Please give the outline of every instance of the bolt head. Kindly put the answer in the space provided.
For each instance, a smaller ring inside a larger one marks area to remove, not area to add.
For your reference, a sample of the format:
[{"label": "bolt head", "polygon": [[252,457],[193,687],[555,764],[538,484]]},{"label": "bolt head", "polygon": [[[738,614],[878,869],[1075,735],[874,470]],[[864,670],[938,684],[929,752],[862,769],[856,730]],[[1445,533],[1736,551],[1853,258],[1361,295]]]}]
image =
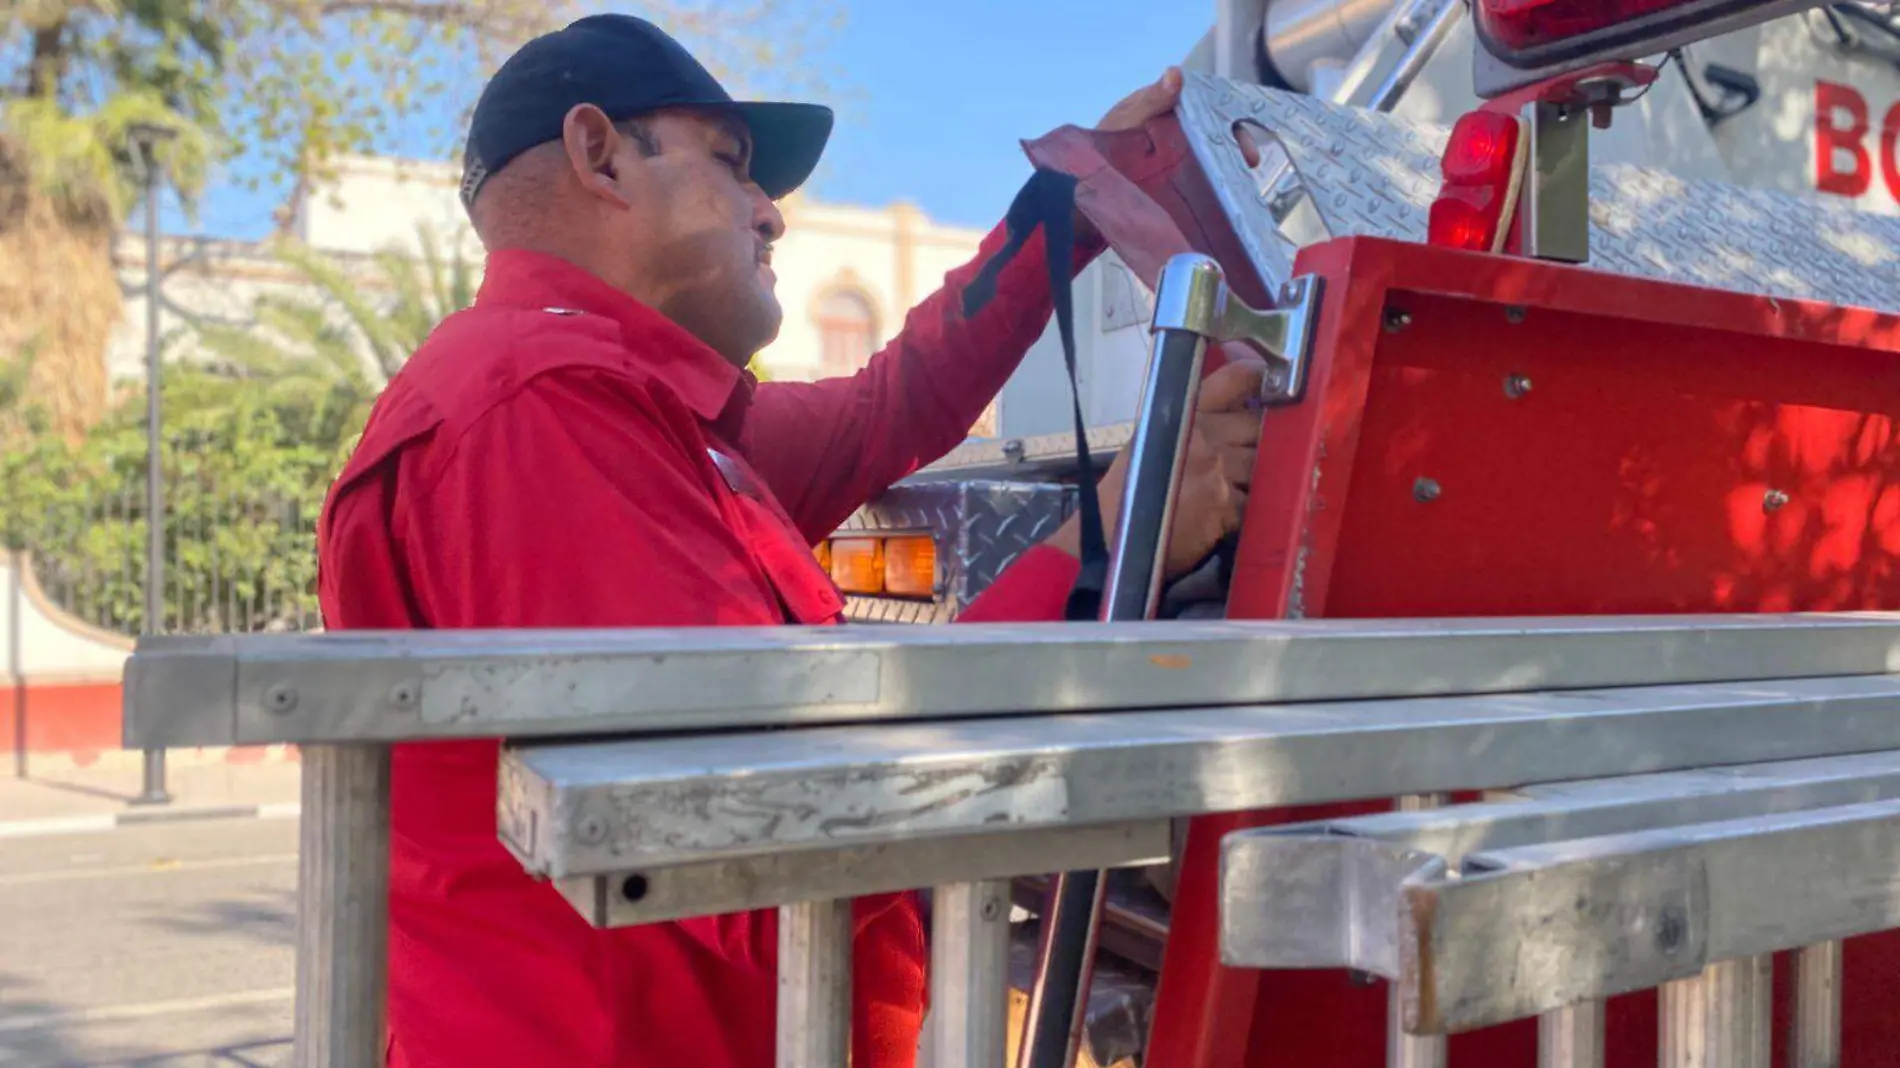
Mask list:
[{"label": "bolt head", "polygon": [[1415,499],[1421,502],[1429,502],[1434,501],[1442,495],[1442,487],[1433,479],[1421,477],[1414,482],[1413,492]]},{"label": "bolt head", "polygon": [[1389,333],[1396,333],[1410,325],[1413,321],[1410,313],[1402,310],[1394,308],[1386,311],[1384,318],[1384,329]]},{"label": "bolt head", "polygon": [[1527,310],[1521,306],[1512,305],[1505,308],[1505,316],[1508,322],[1514,324],[1521,324],[1527,319]]},{"label": "bolt head", "polygon": [[575,828],[577,837],[583,842],[589,845],[596,845],[605,840],[607,833],[607,827],[604,819],[596,814],[588,814],[579,819]]},{"label": "bolt head", "polygon": [[406,710],[415,708],[419,703],[419,695],[417,687],[413,682],[401,682],[392,687],[389,696],[390,703],[397,708]]},{"label": "bolt head", "polygon": [[1512,399],[1520,399],[1529,393],[1532,388],[1532,381],[1529,377],[1521,375],[1511,375],[1506,378],[1504,385],[1504,391],[1506,396]]},{"label": "bolt head", "polygon": [[1771,489],[1765,493],[1763,503],[1764,511],[1771,513],[1779,510],[1789,503],[1790,497],[1786,492],[1776,489]]},{"label": "bolt head", "polygon": [[1658,918],[1655,935],[1657,947],[1666,953],[1673,953],[1685,944],[1688,931],[1687,919],[1680,910],[1673,908],[1665,908]]},{"label": "bolt head", "polygon": [[266,696],[267,707],[274,713],[284,714],[294,711],[297,706],[299,698],[296,689],[286,684],[278,684],[268,690]]}]

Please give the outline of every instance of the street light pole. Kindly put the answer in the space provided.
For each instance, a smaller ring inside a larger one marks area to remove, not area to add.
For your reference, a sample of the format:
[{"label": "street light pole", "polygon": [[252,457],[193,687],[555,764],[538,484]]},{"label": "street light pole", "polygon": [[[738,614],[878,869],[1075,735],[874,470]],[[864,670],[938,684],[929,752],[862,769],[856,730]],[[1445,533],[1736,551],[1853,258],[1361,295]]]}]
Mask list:
[{"label": "street light pole", "polygon": [[[160,316],[159,236],[158,202],[159,168],[156,157],[156,145],[177,135],[172,129],[156,125],[137,124],[129,131],[140,158],[145,197],[147,377],[147,521],[148,529],[143,633],[153,636],[163,632],[163,551],[165,520],[162,479]],[[170,803],[171,797],[166,788],[166,750],[157,748],[145,750],[142,794],[132,803],[147,805]]]}]

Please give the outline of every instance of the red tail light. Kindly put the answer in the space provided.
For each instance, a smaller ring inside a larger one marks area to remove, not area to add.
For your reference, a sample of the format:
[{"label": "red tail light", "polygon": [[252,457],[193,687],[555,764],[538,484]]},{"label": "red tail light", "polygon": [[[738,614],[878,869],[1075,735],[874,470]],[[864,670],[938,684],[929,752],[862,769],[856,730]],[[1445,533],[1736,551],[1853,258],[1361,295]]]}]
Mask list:
[{"label": "red tail light", "polygon": [[1478,111],[1463,115],[1453,128],[1441,161],[1443,185],[1428,217],[1428,240],[1433,245],[1480,251],[1496,251],[1503,246],[1515,204],[1523,165],[1523,141],[1521,119],[1504,112]]},{"label": "red tail light", "polygon": [[1462,185],[1492,185],[1509,180],[1515,161],[1519,128],[1517,120],[1510,115],[1480,111],[1464,115],[1454,126],[1441,162],[1442,175],[1446,182]]},{"label": "red tail light", "polygon": [[[1490,53],[1515,65],[1544,64],[1590,56],[1604,57],[1619,50],[1655,43],[1697,27],[1746,24],[1809,5],[1788,0],[1475,0],[1477,31]],[[1749,16],[1737,24],[1733,16]]]},{"label": "red tail light", "polygon": [[1492,40],[1512,50],[1526,50],[1595,33],[1671,9],[1691,6],[1695,0],[1482,0],[1479,12],[1480,24]]},{"label": "red tail light", "polygon": [[1495,249],[1499,214],[1497,198],[1487,193],[1461,190],[1444,192],[1431,206],[1428,225],[1428,240],[1431,245],[1475,251],[1491,251]]}]

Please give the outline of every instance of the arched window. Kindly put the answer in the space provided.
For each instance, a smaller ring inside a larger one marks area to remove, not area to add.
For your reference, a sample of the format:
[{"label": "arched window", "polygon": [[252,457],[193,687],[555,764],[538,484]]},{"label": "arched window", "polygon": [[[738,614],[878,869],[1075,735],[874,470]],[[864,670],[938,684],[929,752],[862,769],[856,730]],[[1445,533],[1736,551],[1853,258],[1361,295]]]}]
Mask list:
[{"label": "arched window", "polygon": [[815,311],[821,344],[820,375],[826,377],[851,375],[865,367],[876,348],[876,329],[875,312],[868,298],[856,289],[837,288],[825,293]]}]

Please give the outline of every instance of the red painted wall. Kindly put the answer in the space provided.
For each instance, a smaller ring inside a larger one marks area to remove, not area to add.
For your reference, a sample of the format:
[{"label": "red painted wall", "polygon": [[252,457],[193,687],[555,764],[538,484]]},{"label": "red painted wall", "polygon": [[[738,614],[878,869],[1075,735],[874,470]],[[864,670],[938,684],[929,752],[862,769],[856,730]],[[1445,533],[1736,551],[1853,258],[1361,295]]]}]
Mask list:
[{"label": "red painted wall", "polygon": [[121,685],[116,681],[60,683],[34,683],[29,680],[24,685],[14,684],[0,689],[0,749],[33,753],[114,750],[121,749],[122,713]]}]

